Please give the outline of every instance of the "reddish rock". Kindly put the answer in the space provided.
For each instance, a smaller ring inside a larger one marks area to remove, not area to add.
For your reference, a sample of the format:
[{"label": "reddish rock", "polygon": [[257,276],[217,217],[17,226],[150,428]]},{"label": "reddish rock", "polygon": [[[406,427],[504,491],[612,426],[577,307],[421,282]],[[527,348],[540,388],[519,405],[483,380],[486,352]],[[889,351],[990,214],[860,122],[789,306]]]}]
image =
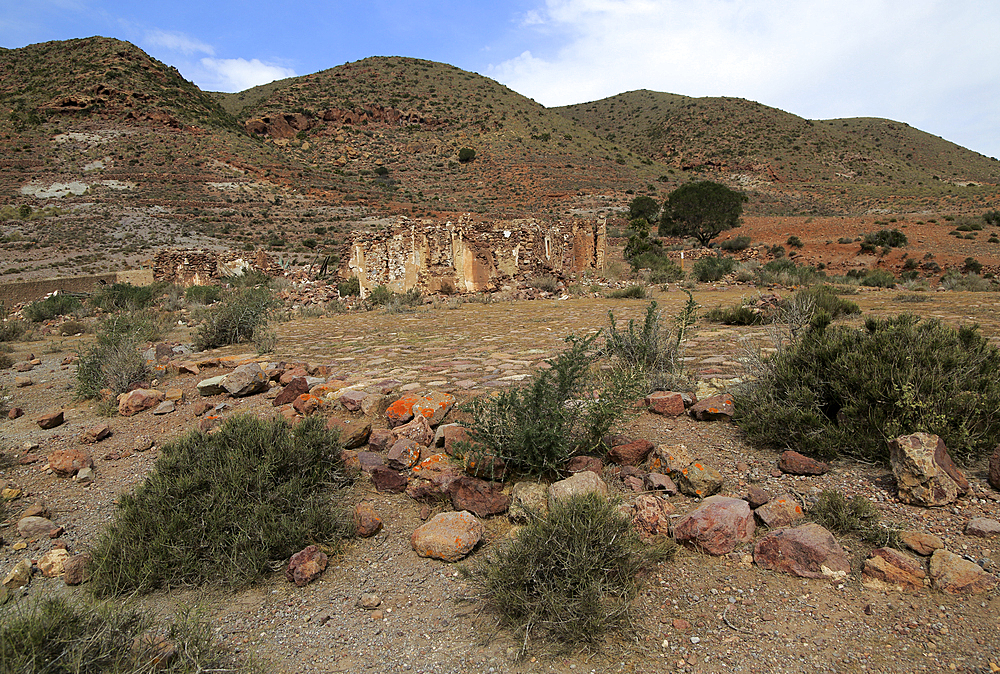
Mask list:
[{"label": "reddish rock", "polygon": [[867,587],[880,590],[911,591],[922,589],[926,575],[919,560],[898,550],[890,548],[879,548],[872,551],[871,555],[865,562],[862,572],[862,582]]},{"label": "reddish rock", "polygon": [[748,502],[751,508],[755,510],[772,499],[772,495],[762,488],[756,485],[751,485],[748,490],[748,494],[745,498]]},{"label": "reddish rock", "polygon": [[420,457],[420,445],[408,438],[399,438],[392,446],[389,450],[386,459],[387,465],[391,468],[398,470],[403,470],[408,469],[415,465]]},{"label": "reddish rock", "polygon": [[447,490],[454,508],[459,511],[466,510],[480,517],[485,517],[500,514],[507,511],[511,502],[510,497],[503,493],[503,485],[495,482],[490,482],[465,475],[451,482]]},{"label": "reddish rock", "polygon": [[309,388],[305,378],[304,377],[292,377],[272,402],[272,406],[279,406],[292,403],[301,395],[309,392]]},{"label": "reddish rock", "polygon": [[643,462],[653,449],[654,445],[650,442],[646,440],[637,440],[628,444],[615,446],[610,451],[608,455],[609,460],[619,465],[637,466]]},{"label": "reddish rock", "polygon": [[943,442],[938,436],[924,433],[916,433],[896,438],[889,443],[891,464],[896,481],[900,501],[911,505],[930,506],[946,505],[969,490],[968,482],[952,461]]},{"label": "reddish rock", "polygon": [[294,582],[297,587],[302,587],[316,579],[325,569],[328,563],[328,557],[313,544],[291,556],[286,572],[286,580]]},{"label": "reddish rock", "polygon": [[446,453],[450,455],[455,455],[456,451],[456,443],[468,442],[472,441],[466,428],[458,425],[446,427],[443,434],[444,438],[443,442]]},{"label": "reddish rock", "polygon": [[384,456],[378,453],[365,451],[357,452],[357,459],[361,470],[366,473],[370,473],[376,468],[385,466]]},{"label": "reddish rock", "polygon": [[11,407],[8,412],[8,418],[12,420],[20,418],[24,413],[23,409],[19,407]]},{"label": "reddish rock", "polygon": [[604,464],[600,458],[591,456],[575,456],[567,463],[566,472],[572,474],[584,471],[590,471],[600,475],[603,473]]},{"label": "reddish rock", "polygon": [[411,545],[419,556],[439,559],[449,562],[458,561],[468,555],[481,539],[484,529],[482,523],[471,513],[464,511],[441,513],[435,516],[429,521],[416,529],[411,537]]},{"label": "reddish rock", "polygon": [[418,414],[410,421],[404,424],[395,426],[392,430],[393,435],[396,440],[403,438],[407,438],[412,440],[422,446],[427,447],[431,445],[434,439],[434,432],[429,423],[423,416]]},{"label": "reddish rock", "polygon": [[361,410],[363,400],[369,395],[367,392],[350,389],[344,392],[338,397],[338,401],[347,411],[356,412]]},{"label": "reddish rock", "polygon": [[644,402],[649,411],[658,414],[666,416],[679,416],[685,413],[685,407],[683,395],[681,393],[658,391],[646,396]]},{"label": "reddish rock", "polygon": [[636,498],[633,507],[632,523],[642,538],[650,538],[660,535],[667,535],[669,528],[669,516],[673,511],[672,506],[666,501],[656,496],[644,493]]},{"label": "reddish rock", "polygon": [[507,468],[503,459],[490,453],[483,451],[471,451],[464,456],[464,470],[468,475],[488,480],[503,480]]},{"label": "reddish rock", "polygon": [[829,465],[805,456],[795,451],[788,450],[782,453],[779,458],[778,465],[779,470],[786,474],[799,475],[821,475],[826,473],[829,469]]},{"label": "reddish rock", "polygon": [[89,579],[89,573],[88,568],[91,561],[91,555],[88,553],[81,553],[71,557],[65,561],[63,565],[64,581],[66,585],[73,586],[79,585]]},{"label": "reddish rock", "polygon": [[804,513],[801,505],[791,494],[782,494],[756,509],[755,514],[763,524],[773,529],[787,527],[795,522],[804,518]]},{"label": "reddish rock", "polygon": [[395,427],[406,423],[414,417],[413,406],[421,400],[421,397],[416,395],[407,395],[397,400],[388,407],[386,411],[386,416],[387,422],[390,427]]},{"label": "reddish rock", "polygon": [[950,594],[979,594],[989,591],[997,585],[997,578],[986,572],[975,563],[964,559],[958,555],[943,549],[934,552],[930,560],[930,575],[933,587]]},{"label": "reddish rock", "polygon": [[79,441],[84,444],[93,444],[105,439],[111,435],[111,430],[109,424],[101,424],[90,427],[79,436]]},{"label": "reddish rock", "polygon": [[754,561],[763,568],[809,578],[820,578],[827,577],[841,579],[851,572],[850,563],[846,554],[829,531],[817,524],[811,523],[792,528],[779,529],[768,534],[759,540],[754,549]]},{"label": "reddish rock", "polygon": [[357,505],[354,510],[353,515],[354,530],[357,537],[365,538],[370,537],[378,533],[382,528],[383,522],[374,509],[369,503],[363,502]]},{"label": "reddish rock", "polygon": [[988,483],[995,489],[1000,491],[1000,444],[995,449],[989,461],[988,478]]},{"label": "reddish rock", "polygon": [[651,455],[646,467],[650,472],[661,472],[669,475],[675,471],[679,471],[690,465],[693,459],[685,445],[658,445]]},{"label": "reddish rock", "polygon": [[27,516],[19,519],[16,526],[19,536],[26,538],[30,538],[53,537],[52,532],[59,530],[60,527],[47,518],[38,516]]},{"label": "reddish rock", "polygon": [[391,429],[372,429],[368,438],[368,444],[371,450],[376,452],[385,451],[394,441],[394,437]]},{"label": "reddish rock", "polygon": [[370,471],[371,478],[374,485],[378,491],[392,493],[402,493],[406,488],[408,482],[407,477],[395,470],[382,466],[377,466]]},{"label": "reddish rock", "polygon": [[194,403],[192,410],[195,416],[201,416],[213,409],[214,405],[211,403],[204,401],[199,401]]},{"label": "reddish rock", "polygon": [[296,412],[304,416],[308,416],[326,405],[324,402],[316,396],[307,393],[299,395],[293,402],[292,405]]},{"label": "reddish rock", "polygon": [[700,421],[718,420],[732,418],[735,411],[732,396],[726,395],[718,395],[704,399],[692,405],[689,412],[692,417]]},{"label": "reddish rock", "polygon": [[84,468],[92,468],[94,465],[93,459],[89,452],[79,448],[71,447],[71,448],[56,450],[49,454],[48,461],[50,467],[56,474],[64,477],[68,477],[74,475],[80,470]]},{"label": "reddish rock", "polygon": [[60,426],[64,423],[64,414],[62,410],[50,412],[38,418],[36,422],[39,427],[46,430]]},{"label": "reddish rock", "polygon": [[660,473],[652,472],[645,475],[643,482],[645,490],[652,491],[661,491],[671,496],[679,493],[678,489],[669,476]]},{"label": "reddish rock", "polygon": [[163,402],[165,398],[162,392],[154,389],[140,388],[124,394],[119,398],[119,406],[118,411],[121,416],[131,416],[156,406]]},{"label": "reddish rock", "polygon": [[753,514],[745,500],[722,496],[712,496],[707,498],[694,510],[677,521],[674,527],[673,536],[679,542],[713,555],[722,555],[733,551],[737,545],[751,541],[755,527]]},{"label": "reddish rock", "polygon": [[929,556],[936,550],[944,548],[944,542],[936,535],[915,530],[901,532],[901,541],[910,549],[920,555],[925,556]]},{"label": "reddish rock", "polygon": [[451,394],[440,392],[433,392],[424,396],[412,405],[412,411],[414,415],[418,414],[426,418],[431,426],[436,426],[442,422],[454,405],[456,401],[455,397]]},{"label": "reddish rock", "polygon": [[1000,523],[996,520],[985,518],[975,518],[968,522],[965,529],[965,534],[968,536],[991,538],[1000,535]]}]

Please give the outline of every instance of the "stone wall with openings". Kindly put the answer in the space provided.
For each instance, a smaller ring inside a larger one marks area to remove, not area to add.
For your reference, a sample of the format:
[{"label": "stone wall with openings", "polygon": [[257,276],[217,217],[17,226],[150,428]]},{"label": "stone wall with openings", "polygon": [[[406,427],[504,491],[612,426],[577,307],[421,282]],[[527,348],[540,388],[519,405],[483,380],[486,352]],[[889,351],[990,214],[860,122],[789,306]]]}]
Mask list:
[{"label": "stone wall with openings", "polygon": [[258,271],[271,276],[279,275],[282,270],[268,254],[262,250],[252,252],[168,249],[160,249],[155,255],[153,261],[153,276],[156,281],[163,281],[187,287],[195,285],[212,285],[224,281],[227,277],[240,276],[249,271]]}]

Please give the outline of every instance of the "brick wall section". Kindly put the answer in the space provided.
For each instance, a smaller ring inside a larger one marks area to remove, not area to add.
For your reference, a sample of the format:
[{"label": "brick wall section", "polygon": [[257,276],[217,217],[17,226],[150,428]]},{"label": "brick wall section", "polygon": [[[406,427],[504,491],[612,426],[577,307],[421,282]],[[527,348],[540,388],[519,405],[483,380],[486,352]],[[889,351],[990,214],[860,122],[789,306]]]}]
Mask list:
[{"label": "brick wall section", "polygon": [[227,276],[238,275],[249,269],[260,271],[270,276],[279,275],[282,270],[266,252],[260,250],[253,252],[162,249],[155,254],[153,262],[153,276],[155,280],[178,284],[187,287],[194,285],[214,285]]}]

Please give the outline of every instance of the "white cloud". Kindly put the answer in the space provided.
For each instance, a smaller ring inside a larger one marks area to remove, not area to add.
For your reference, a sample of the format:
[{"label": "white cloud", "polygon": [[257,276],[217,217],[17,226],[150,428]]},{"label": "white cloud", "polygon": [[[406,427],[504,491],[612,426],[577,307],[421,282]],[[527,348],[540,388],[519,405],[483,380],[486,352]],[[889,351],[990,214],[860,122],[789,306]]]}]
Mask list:
[{"label": "white cloud", "polygon": [[[812,118],[859,116],[891,117],[989,154],[1000,152],[1000,121],[992,98],[1000,86],[1000,62],[995,53],[995,35],[1000,33],[1000,6],[969,0],[550,0],[523,15],[522,30],[536,35],[531,50],[488,68],[486,74],[547,106],[584,102],[639,88],[696,96],[734,96],[746,98]],[[985,118],[994,120],[992,136],[977,141],[951,136]]]},{"label": "white cloud", "polygon": [[230,59],[202,58],[198,70],[193,78],[201,89],[211,91],[236,92],[280,79],[297,76],[291,68],[263,62],[255,58],[250,60],[239,58]]},{"label": "white cloud", "polygon": [[212,56],[216,53],[211,45],[202,42],[183,33],[158,30],[146,31],[143,42],[145,46],[158,47],[181,53],[188,56],[198,53],[203,53]]}]

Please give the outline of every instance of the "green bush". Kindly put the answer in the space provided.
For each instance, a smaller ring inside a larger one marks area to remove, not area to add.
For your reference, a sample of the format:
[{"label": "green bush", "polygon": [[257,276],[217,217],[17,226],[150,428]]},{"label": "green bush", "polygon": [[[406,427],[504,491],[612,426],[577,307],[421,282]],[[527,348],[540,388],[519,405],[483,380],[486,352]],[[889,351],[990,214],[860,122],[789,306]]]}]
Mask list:
[{"label": "green bush", "polygon": [[5,320],[0,320],[0,342],[9,342],[17,340],[27,331],[27,327],[23,321],[9,319]]},{"label": "green bush", "polygon": [[337,284],[339,294],[341,297],[354,296],[360,295],[360,282],[358,277],[352,277]]},{"label": "green bush", "polygon": [[735,262],[730,258],[709,256],[698,259],[692,267],[692,273],[695,279],[701,282],[714,282],[719,280],[734,270],[735,266]]},{"label": "green bush", "polygon": [[471,148],[465,147],[460,150],[458,156],[460,162],[464,164],[464,163],[468,163],[474,160],[476,156],[476,151]]},{"label": "green bush", "polygon": [[531,279],[528,286],[549,293],[555,293],[558,289],[558,281],[553,275],[544,275]]},{"label": "green bush", "polygon": [[895,286],[897,281],[894,275],[890,271],[883,269],[874,269],[867,272],[861,279],[861,285],[872,287],[876,287],[891,288]]},{"label": "green bush", "polygon": [[755,310],[754,306],[744,301],[730,307],[716,307],[710,310],[706,314],[706,319],[712,322],[721,323],[727,325],[736,325],[745,326],[762,324],[769,321],[762,312]]},{"label": "green bush", "polygon": [[815,283],[825,276],[813,267],[805,265],[798,265],[791,259],[784,257],[780,257],[757,268],[754,272],[758,283],[765,284],[778,284],[791,286],[802,285],[809,285]]},{"label": "green bush", "polygon": [[149,312],[137,312],[117,315],[102,321],[98,327],[95,342],[78,358],[76,376],[76,394],[84,399],[98,396],[101,390],[107,388],[117,394],[125,392],[133,383],[152,380],[153,371],[140,349],[143,345],[160,337],[162,328],[159,317]]},{"label": "green bush", "polygon": [[156,291],[160,289],[153,286],[135,286],[129,283],[116,283],[111,285],[103,286],[89,298],[89,303],[93,306],[108,312],[133,311],[147,307],[154,301]]},{"label": "green bush", "polygon": [[644,286],[635,284],[637,285],[631,285],[625,288],[617,289],[609,293],[609,298],[614,299],[646,299],[646,290]]},{"label": "green bush", "polygon": [[336,434],[325,429],[325,420],[318,416],[306,417],[292,431],[282,419],[267,420],[249,415],[231,417],[209,436],[197,430],[163,447],[155,467],[140,486],[119,498],[113,520],[99,536],[92,550],[91,587],[97,596],[111,596],[191,585],[216,584],[232,587],[245,586],[310,543],[335,547],[348,530],[336,487],[347,483]]},{"label": "green bush", "polygon": [[741,235],[734,238],[724,241],[719,244],[720,249],[726,251],[735,252],[743,250],[749,247],[751,242],[751,238],[745,235]]},{"label": "green bush", "polygon": [[860,495],[853,497],[849,502],[841,493],[834,490],[823,490],[815,504],[806,511],[807,517],[838,536],[854,536],[860,540],[879,547],[887,546],[901,547],[899,532],[886,527],[879,522],[880,517],[878,509],[869,501]]},{"label": "green bush", "polygon": [[395,293],[382,284],[372,289],[369,295],[366,299],[369,304],[373,306],[380,306],[388,304],[394,297]]},{"label": "green bush", "polygon": [[[190,612],[179,614],[165,626],[158,624],[150,613],[116,603],[98,604],[74,602],[64,597],[50,597],[42,599],[33,598],[11,603],[0,612],[0,674],[24,674],[30,672],[42,672],[54,674],[143,674],[154,671],[175,673],[226,672],[247,671],[215,643],[211,624]],[[157,663],[154,659],[162,655],[157,646],[159,634],[184,656]]]},{"label": "green bush", "polygon": [[195,349],[203,350],[252,340],[255,333],[260,327],[266,325],[270,315],[278,302],[269,289],[265,287],[254,287],[235,291],[225,296],[212,311],[203,323],[199,326],[194,339]]},{"label": "green bush", "polygon": [[51,319],[57,316],[71,315],[82,308],[82,302],[76,297],[64,294],[57,294],[40,301],[36,301],[23,309],[22,313],[25,318],[33,322],[39,322]]},{"label": "green bush", "polygon": [[996,210],[994,209],[983,214],[982,218],[985,223],[992,226],[1000,226],[1000,210]]},{"label": "green bush", "polygon": [[964,261],[962,270],[966,273],[978,274],[982,271],[983,265],[979,261],[972,257],[967,257]]},{"label": "green bush", "polygon": [[221,299],[222,294],[222,290],[220,286],[212,285],[195,285],[188,287],[185,291],[185,299],[189,302],[205,305],[213,304]]},{"label": "green bush", "polygon": [[547,361],[549,368],[536,372],[524,386],[505,389],[493,395],[476,397],[461,407],[471,418],[468,427],[479,452],[501,458],[511,474],[553,476],[562,472],[570,457],[598,450],[603,436],[627,413],[640,385],[639,378],[628,370],[608,370],[602,379],[591,369],[600,354],[591,348],[599,333],[586,338],[568,337],[569,348]]},{"label": "green bush", "polygon": [[669,540],[652,546],[643,543],[629,520],[618,513],[616,504],[596,495],[586,494],[553,503],[547,516],[534,518],[512,538],[500,543],[467,572],[476,595],[503,626],[516,632],[525,650],[534,636],[568,647],[583,643],[595,643],[608,631],[629,623],[630,605],[638,592],[638,576],[672,555],[676,548]]},{"label": "green bush", "polygon": [[669,387],[683,379],[681,351],[687,330],[697,321],[697,306],[690,292],[685,290],[688,300],[675,318],[673,328],[667,329],[663,324],[662,317],[655,301],[647,307],[642,327],[638,329],[634,320],[630,320],[625,330],[619,330],[613,312],[609,311],[609,326],[606,330],[602,354],[617,359],[624,364],[626,369],[636,369],[644,375],[646,390]]},{"label": "green bush", "polygon": [[875,247],[901,247],[906,245],[908,241],[904,233],[897,229],[882,229],[877,232],[864,234],[864,242]]},{"label": "green bush", "polygon": [[786,245],[796,248],[802,248],[804,245],[800,238],[795,235],[790,235],[786,241]]},{"label": "green bush", "polygon": [[798,291],[794,294],[800,301],[811,303],[816,311],[823,311],[832,319],[847,315],[856,315],[861,313],[861,309],[858,304],[852,301],[843,299],[833,287],[823,284],[818,284]]},{"label": "green bush", "polygon": [[1000,352],[981,336],[975,326],[952,329],[935,320],[920,321],[916,316],[905,314],[888,318],[867,318],[863,330],[839,326],[828,327],[829,315],[819,313],[801,338],[767,360],[756,378],[740,389],[736,396],[736,419],[748,438],[758,444],[791,449],[828,458],[842,455],[888,463],[888,441],[903,434],[921,431],[939,435],[955,457],[966,461],[984,456],[1000,442],[1000,377],[996,376]]}]

